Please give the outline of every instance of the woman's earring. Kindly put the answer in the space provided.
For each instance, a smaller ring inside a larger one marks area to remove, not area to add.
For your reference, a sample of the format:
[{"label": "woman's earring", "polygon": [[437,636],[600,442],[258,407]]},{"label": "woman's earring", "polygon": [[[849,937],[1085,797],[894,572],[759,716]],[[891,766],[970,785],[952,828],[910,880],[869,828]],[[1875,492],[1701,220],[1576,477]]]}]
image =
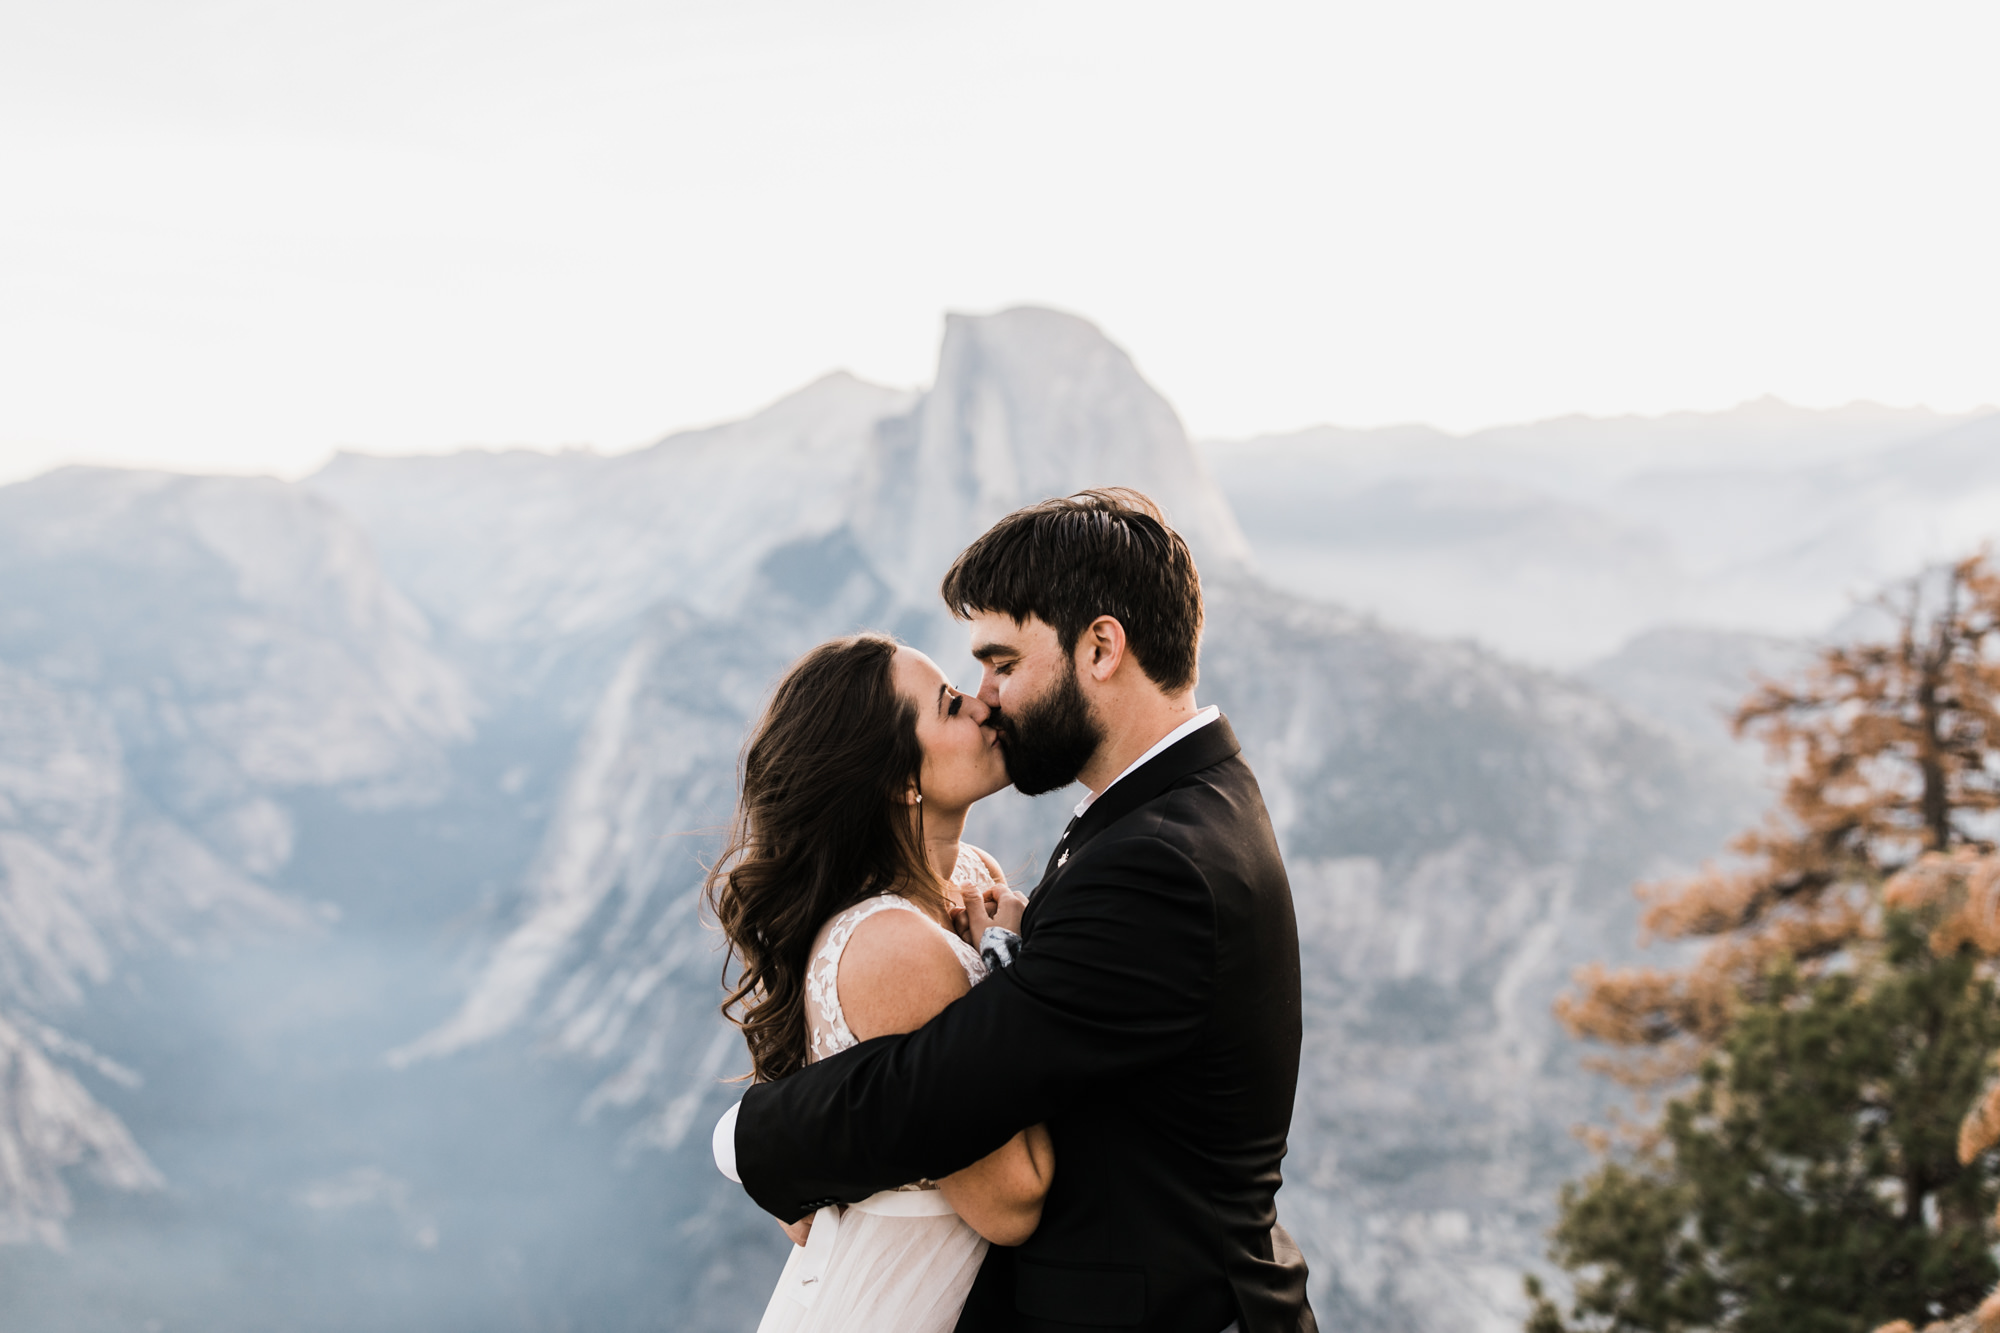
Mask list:
[{"label": "woman's earring", "polygon": [[916,795],[916,803],[921,805],[923,798],[921,792]]}]

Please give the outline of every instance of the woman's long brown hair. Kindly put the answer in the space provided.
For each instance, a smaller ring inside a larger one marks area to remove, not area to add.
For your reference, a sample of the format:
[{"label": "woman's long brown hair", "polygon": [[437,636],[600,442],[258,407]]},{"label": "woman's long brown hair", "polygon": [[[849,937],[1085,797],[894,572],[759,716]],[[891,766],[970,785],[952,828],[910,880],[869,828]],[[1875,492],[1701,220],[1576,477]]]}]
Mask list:
[{"label": "woman's long brown hair", "polygon": [[821,644],[802,657],[782,679],[744,752],[740,797],[727,847],[706,877],[706,899],[729,944],[723,1012],[743,1030],[757,1080],[775,1080],[805,1065],[808,1051],[805,982],[811,946],[821,926],[839,911],[878,893],[891,892],[917,897],[945,888],[931,868],[906,796],[922,770],[915,709],[892,685],[893,638],[862,634]]}]

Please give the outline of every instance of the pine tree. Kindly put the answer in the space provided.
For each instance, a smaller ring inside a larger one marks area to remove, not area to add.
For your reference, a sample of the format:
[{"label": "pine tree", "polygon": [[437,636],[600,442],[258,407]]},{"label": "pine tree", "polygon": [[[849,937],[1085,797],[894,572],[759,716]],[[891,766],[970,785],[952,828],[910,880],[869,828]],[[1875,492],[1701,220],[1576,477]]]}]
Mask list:
[{"label": "pine tree", "polygon": [[1558,1011],[1572,1033],[1612,1048],[1600,1066],[1640,1092],[1667,1099],[1657,1121],[1632,1128],[1591,1177],[1565,1188],[1552,1256],[1576,1277],[1570,1320],[1534,1284],[1530,1331],[1867,1330],[1894,1317],[1934,1318],[1972,1308],[1994,1280],[1992,1212],[2000,1193],[2000,1089],[1980,1099],[2000,1038],[1991,960],[2000,950],[2000,863],[1991,840],[2000,771],[2000,574],[1977,558],[1906,586],[1885,602],[1896,629],[1881,641],[1828,648],[1800,682],[1762,686],[1736,715],[1737,733],[1761,736],[1786,777],[1774,816],[1733,845],[1739,861],[1677,884],[1646,888],[1645,929],[1657,938],[1705,942],[1686,968],[1586,968]]}]

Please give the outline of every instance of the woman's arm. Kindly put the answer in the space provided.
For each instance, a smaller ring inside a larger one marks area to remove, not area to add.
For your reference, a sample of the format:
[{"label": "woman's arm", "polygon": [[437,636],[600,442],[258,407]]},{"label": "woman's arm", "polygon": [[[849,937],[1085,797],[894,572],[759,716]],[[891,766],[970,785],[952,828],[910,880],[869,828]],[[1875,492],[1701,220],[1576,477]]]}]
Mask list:
[{"label": "woman's arm", "polygon": [[973,1229],[995,1245],[1014,1246],[1024,1243],[1039,1225],[1043,1205],[1053,1181],[1054,1165],[1052,1142],[1045,1125],[1035,1125],[1021,1132],[1001,1148],[980,1161],[937,1182],[954,1209]]},{"label": "woman's arm", "polygon": [[[914,1031],[970,989],[961,964],[939,931],[914,914],[896,910],[875,913],[857,927],[841,958],[837,983],[840,1004],[850,1030],[860,1039]],[[1023,1243],[1035,1230],[1053,1177],[1053,1150],[1046,1128],[1038,1125],[1021,1132],[987,1157],[939,1182],[947,1200],[972,1229],[993,1243],[1012,1246]]]}]

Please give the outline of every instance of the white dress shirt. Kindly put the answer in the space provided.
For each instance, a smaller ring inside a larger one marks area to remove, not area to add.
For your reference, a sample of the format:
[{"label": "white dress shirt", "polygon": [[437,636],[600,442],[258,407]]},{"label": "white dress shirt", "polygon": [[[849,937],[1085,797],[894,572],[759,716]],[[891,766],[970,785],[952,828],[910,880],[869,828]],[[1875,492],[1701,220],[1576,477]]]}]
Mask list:
[{"label": "white dress shirt", "polygon": [[[1220,717],[1218,706],[1211,705],[1201,709],[1192,717],[1170,732],[1132,763],[1106,786],[1105,791],[1171,746]],[[1103,793],[1087,791],[1074,809],[1074,815],[1080,818]]]},{"label": "white dress shirt", "polygon": [[741,1102],[729,1106],[715,1126],[712,1136],[712,1151],[718,1169],[728,1179],[738,1184],[742,1183],[736,1164],[735,1131]]}]

